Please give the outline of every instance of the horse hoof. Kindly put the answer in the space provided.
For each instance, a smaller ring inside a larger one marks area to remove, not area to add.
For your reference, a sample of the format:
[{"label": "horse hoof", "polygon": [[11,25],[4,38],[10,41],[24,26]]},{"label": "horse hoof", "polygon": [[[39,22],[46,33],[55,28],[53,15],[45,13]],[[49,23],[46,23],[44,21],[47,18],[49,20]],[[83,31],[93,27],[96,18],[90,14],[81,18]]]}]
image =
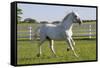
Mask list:
[{"label": "horse hoof", "polygon": [[67,52],[68,51],[71,49],[67,48]]},{"label": "horse hoof", "polygon": [[78,55],[74,55],[78,58],[80,57]]},{"label": "horse hoof", "polygon": [[40,57],[40,54],[37,54],[37,57]]}]

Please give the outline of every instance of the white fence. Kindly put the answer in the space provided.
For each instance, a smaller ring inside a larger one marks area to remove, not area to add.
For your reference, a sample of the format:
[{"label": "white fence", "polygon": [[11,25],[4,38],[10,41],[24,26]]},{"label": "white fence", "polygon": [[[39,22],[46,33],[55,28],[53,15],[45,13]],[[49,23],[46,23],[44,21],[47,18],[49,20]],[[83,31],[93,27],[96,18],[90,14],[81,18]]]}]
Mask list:
[{"label": "white fence", "polygon": [[[96,25],[94,24],[84,24],[86,25],[79,26],[77,25],[73,27],[73,37],[81,37],[81,36],[90,38],[90,39],[94,36],[96,36]],[[34,36],[34,27],[30,26],[28,26],[24,27],[25,30],[24,31],[20,29],[18,29],[17,34],[17,38],[20,39],[27,39],[32,40],[32,39]],[[21,26],[21,28],[22,28],[22,27]]]}]

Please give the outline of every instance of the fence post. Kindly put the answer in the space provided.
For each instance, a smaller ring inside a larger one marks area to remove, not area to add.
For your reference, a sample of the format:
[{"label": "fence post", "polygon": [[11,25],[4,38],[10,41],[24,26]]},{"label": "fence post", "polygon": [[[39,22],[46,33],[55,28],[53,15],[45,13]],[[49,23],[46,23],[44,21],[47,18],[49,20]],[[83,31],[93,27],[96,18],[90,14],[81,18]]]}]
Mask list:
[{"label": "fence post", "polygon": [[30,25],[29,30],[29,40],[32,40],[32,27]]},{"label": "fence post", "polygon": [[89,37],[91,40],[91,33],[92,35],[91,30],[91,23],[89,26]]}]

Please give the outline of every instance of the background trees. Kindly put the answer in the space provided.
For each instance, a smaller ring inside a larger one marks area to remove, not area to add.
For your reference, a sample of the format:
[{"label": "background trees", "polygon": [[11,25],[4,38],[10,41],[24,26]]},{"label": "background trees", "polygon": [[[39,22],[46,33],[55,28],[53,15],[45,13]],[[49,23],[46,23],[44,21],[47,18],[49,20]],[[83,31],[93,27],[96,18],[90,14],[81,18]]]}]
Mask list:
[{"label": "background trees", "polygon": [[24,13],[22,13],[22,9],[18,8],[17,9],[17,19],[18,23],[21,22],[21,18],[23,17],[20,16]]},{"label": "background trees", "polygon": [[38,22],[34,19],[30,18],[26,18],[26,20],[25,18],[23,22],[26,23],[36,23]]}]

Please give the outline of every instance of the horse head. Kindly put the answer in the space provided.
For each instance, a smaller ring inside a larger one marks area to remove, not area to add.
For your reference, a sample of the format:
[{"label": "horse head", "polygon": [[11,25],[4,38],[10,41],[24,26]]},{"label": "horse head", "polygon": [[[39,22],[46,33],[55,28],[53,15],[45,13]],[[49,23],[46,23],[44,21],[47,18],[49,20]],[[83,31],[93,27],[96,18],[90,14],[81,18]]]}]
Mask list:
[{"label": "horse head", "polygon": [[73,23],[77,23],[82,24],[82,21],[80,17],[77,13],[73,12],[72,11],[71,15],[72,13]]}]

